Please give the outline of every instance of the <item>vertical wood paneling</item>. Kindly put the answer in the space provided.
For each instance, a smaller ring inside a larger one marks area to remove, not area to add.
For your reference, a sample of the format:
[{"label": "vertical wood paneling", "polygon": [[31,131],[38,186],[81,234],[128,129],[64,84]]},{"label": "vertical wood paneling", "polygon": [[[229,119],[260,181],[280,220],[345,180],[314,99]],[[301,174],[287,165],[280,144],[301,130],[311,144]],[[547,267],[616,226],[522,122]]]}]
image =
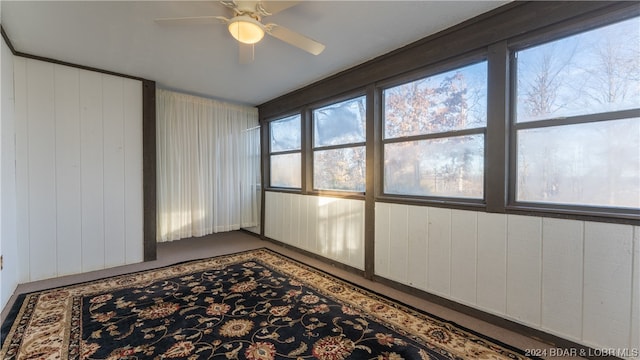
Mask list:
[{"label": "vertical wood paneling", "polygon": [[[584,344],[599,347],[635,348],[640,327],[638,304],[640,298],[639,271],[640,227],[579,221],[456,210],[376,202],[374,271],[377,275],[463,303]],[[266,235],[278,236],[271,223],[286,224],[282,202],[293,208],[291,197],[299,198],[298,216],[289,213],[290,219],[300,223],[300,237],[317,237],[317,246],[307,245],[310,251],[359,268],[358,254],[364,254],[363,244],[364,206],[362,201],[266,192]],[[300,240],[301,247],[309,240]],[[352,251],[359,246],[362,251]]]},{"label": "vertical wood paneling", "polygon": [[104,214],[104,154],[102,94],[102,75],[87,71],[80,71],[81,137],[81,174],[82,184],[81,188],[82,196],[82,236],[83,240],[82,253],[82,271],[89,271],[103,268],[105,263]]},{"label": "vertical wood paneling", "polygon": [[442,208],[430,208],[429,213],[428,244],[428,290],[437,294],[445,296],[450,294],[451,244],[451,210]]},{"label": "vertical wood paneling", "polygon": [[375,239],[374,274],[387,278],[389,277],[389,251],[390,235],[389,231],[390,225],[390,205],[386,203],[376,203],[375,208],[376,217],[375,226]]},{"label": "vertical wood paneling", "polygon": [[349,250],[347,245],[348,239],[348,234],[351,227],[351,223],[354,219],[350,211],[350,200],[339,200],[335,202],[335,213],[333,218],[336,225],[336,233],[333,239],[333,251],[332,253],[333,257],[344,263],[349,263]]},{"label": "vertical wood paneling", "polygon": [[21,282],[32,281],[142,261],[143,250],[142,115],[142,86],[141,82],[36,60],[17,58],[15,67],[16,137],[16,203]]},{"label": "vertical wood paneling", "polygon": [[125,176],[124,180],[125,202],[124,214],[125,220],[125,263],[134,263],[143,261],[143,245],[144,227],[143,220],[144,216],[143,201],[143,170],[142,143],[143,139],[142,130],[142,82],[123,78],[124,120],[124,137],[125,147],[124,166]]},{"label": "vertical wood paneling", "polygon": [[[631,295],[631,326],[629,346],[630,349],[640,349],[640,226],[633,226],[633,274],[631,278],[632,282],[631,287],[632,294]],[[640,360],[640,354],[635,358]]]},{"label": "vertical wood paneling", "polygon": [[408,275],[408,214],[408,208],[406,205],[390,204],[389,225],[390,241],[388,249],[389,255],[389,277],[390,279],[405,283]]},{"label": "vertical wood paneling", "polygon": [[274,239],[279,239],[279,240],[283,239],[282,233],[283,231],[282,221],[283,221],[282,211],[283,205],[283,197],[278,195],[274,193],[273,200],[273,212],[274,210],[272,232]]},{"label": "vertical wood paneling", "polygon": [[318,211],[317,197],[312,197],[306,196],[307,202],[307,232],[308,236],[307,241],[307,249],[311,251],[316,251],[317,247]]},{"label": "vertical wood paneling", "polygon": [[299,246],[300,230],[300,196],[296,195],[286,195],[289,199],[289,208],[287,212],[288,216],[285,218],[289,220],[287,223],[289,226],[289,234],[287,237],[287,243],[294,246]]},{"label": "vertical wood paneling", "polygon": [[4,308],[20,281],[19,267],[21,261],[18,257],[18,240],[16,230],[16,179],[15,162],[16,156],[15,133],[14,70],[14,57],[4,40],[0,40],[0,122],[0,218],[0,250],[3,255],[4,267],[0,274],[0,309]]},{"label": "vertical wood paneling", "polygon": [[299,229],[298,247],[307,251],[309,247],[309,240],[308,217],[308,213],[309,207],[308,197],[304,196],[299,196],[300,200],[300,210],[299,221],[300,221],[299,225],[300,231]]},{"label": "vertical wood paneling", "polygon": [[477,212],[468,211],[452,210],[451,223],[451,296],[467,304],[475,304],[476,300],[476,268],[477,260],[476,256],[477,236]]},{"label": "vertical wood paneling", "polygon": [[583,324],[583,340],[588,344],[599,347],[628,348],[629,340],[631,325],[631,300],[633,227],[628,225],[586,222],[585,227],[584,254],[584,291]]},{"label": "vertical wood paneling", "polygon": [[582,335],[582,301],[583,269],[583,256],[584,222],[580,221],[544,218],[543,222],[542,287],[542,304],[541,325],[545,329],[572,340],[580,340]]},{"label": "vertical wood paneling", "polygon": [[265,199],[265,236],[299,248],[307,250],[359,269],[364,269],[364,201],[325,197],[311,196],[273,192],[266,192]]},{"label": "vertical wood paneling", "polygon": [[273,229],[275,223],[274,218],[276,214],[274,207],[275,203],[274,192],[265,192],[265,201],[264,205],[265,207],[264,232],[265,236],[270,238],[275,239]]},{"label": "vertical wood paneling", "polygon": [[477,286],[476,293],[478,306],[489,311],[501,314],[506,313],[506,252],[507,224],[506,217],[500,214],[478,213],[477,280]]},{"label": "vertical wood paneling", "polygon": [[507,215],[508,224],[507,263],[507,314],[519,320],[531,324],[540,325],[541,293],[541,240],[542,218],[512,215]]},{"label": "vertical wood paneling", "polygon": [[55,117],[56,129],[55,133],[56,179],[57,244],[59,248],[65,250],[57,252],[57,267],[58,275],[65,275],[77,273],[82,263],[82,233],[80,220],[82,216],[80,186],[81,188],[80,157],[80,110],[79,101],[80,95],[78,70],[63,66],[56,65],[54,69],[55,83]]},{"label": "vertical wood paneling", "polygon": [[56,186],[55,149],[56,145],[55,132],[54,77],[53,64],[36,61],[27,61],[28,115],[28,155],[29,159],[28,170],[29,203],[30,245],[29,249],[31,268],[31,276],[38,279],[52,277],[57,274],[56,211]]},{"label": "vertical wood paneling", "polygon": [[[640,226],[634,226],[633,249],[633,264],[632,287],[632,306],[630,340],[629,349],[640,349]],[[640,356],[635,357],[640,359]]]},{"label": "vertical wood paneling", "polygon": [[346,235],[346,244],[348,252],[348,262],[356,267],[360,269],[364,269],[364,201],[348,200],[349,207],[348,210],[350,218],[350,222],[354,225],[349,226]]},{"label": "vertical wood paneling", "polygon": [[29,174],[28,170],[29,166],[28,146],[29,142],[28,131],[28,115],[27,62],[25,58],[16,57],[14,63],[14,83],[15,105],[16,149],[16,235],[18,239],[18,257],[20,258],[18,276],[20,282],[27,282],[31,280],[30,269],[30,256],[29,252],[30,246],[29,198],[29,188],[28,184]]},{"label": "vertical wood paneling", "polygon": [[428,262],[428,231],[429,211],[427,207],[413,206],[408,206],[408,266],[409,270],[407,280],[407,284],[423,290],[427,290]]},{"label": "vertical wood paneling", "polygon": [[125,264],[125,222],[124,213],[125,201],[124,134],[124,115],[123,82],[121,78],[106,75],[102,75],[102,117],[105,123],[103,129],[104,153],[103,157],[104,165],[104,221],[105,225],[104,246],[104,267],[111,267]]},{"label": "vertical wood paneling", "polygon": [[318,198],[317,206],[318,222],[316,242],[316,250],[320,255],[327,256],[328,252],[328,243],[330,235],[331,228],[330,223],[330,211],[329,207],[331,199],[323,198]]}]

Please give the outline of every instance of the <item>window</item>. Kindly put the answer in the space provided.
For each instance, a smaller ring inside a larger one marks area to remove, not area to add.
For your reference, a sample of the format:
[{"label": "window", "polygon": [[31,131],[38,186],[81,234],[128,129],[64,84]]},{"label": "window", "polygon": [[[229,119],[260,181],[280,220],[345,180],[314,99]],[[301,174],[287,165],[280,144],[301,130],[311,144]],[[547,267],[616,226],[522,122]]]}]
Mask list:
[{"label": "window", "polygon": [[313,187],[317,190],[330,190],[356,192],[365,192],[365,163],[366,119],[366,98],[363,96],[313,110]]},{"label": "window", "polygon": [[515,141],[515,202],[594,207],[625,208],[640,208],[640,31],[640,17],[631,19],[547,43],[514,52],[516,64],[516,94],[514,123]]},{"label": "window", "polygon": [[301,189],[301,116],[298,114],[288,117],[270,122],[270,184],[272,187],[293,188]]},{"label": "window", "polygon": [[484,61],[383,90],[383,112],[384,194],[477,199],[482,199],[484,195],[484,135],[487,119],[487,63]]}]

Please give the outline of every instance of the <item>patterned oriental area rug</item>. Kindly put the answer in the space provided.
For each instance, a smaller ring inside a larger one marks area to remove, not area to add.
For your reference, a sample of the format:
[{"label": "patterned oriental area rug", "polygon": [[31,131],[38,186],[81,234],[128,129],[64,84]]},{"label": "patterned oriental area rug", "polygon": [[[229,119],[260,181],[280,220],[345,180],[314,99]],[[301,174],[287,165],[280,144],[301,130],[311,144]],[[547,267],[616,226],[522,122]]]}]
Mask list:
[{"label": "patterned oriental area rug", "polygon": [[323,359],[332,360],[355,359],[526,359],[521,351],[438,318],[405,306],[266,249],[260,249],[235,254],[178,264],[172,266],[23,295],[17,301],[2,328],[0,359],[240,359],[258,360],[279,359]]}]

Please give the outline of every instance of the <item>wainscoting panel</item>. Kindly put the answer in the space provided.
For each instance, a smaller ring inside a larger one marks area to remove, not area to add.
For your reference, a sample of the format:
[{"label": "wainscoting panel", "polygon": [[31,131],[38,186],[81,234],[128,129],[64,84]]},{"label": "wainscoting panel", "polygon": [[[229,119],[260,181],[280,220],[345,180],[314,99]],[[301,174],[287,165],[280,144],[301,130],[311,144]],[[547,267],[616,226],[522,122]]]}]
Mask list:
[{"label": "wainscoting panel", "polygon": [[313,196],[306,196],[275,192],[266,192],[265,199],[265,236],[314,253],[359,269],[364,269],[364,201]]},{"label": "wainscoting panel", "polygon": [[451,264],[456,265],[451,267],[451,297],[462,303],[468,304],[472,304],[476,303],[477,254],[477,225],[478,221],[476,213],[467,211],[452,210],[451,225]]},{"label": "wainscoting panel", "polygon": [[[640,286],[640,262],[639,257],[640,227],[628,225],[466,211],[383,203],[376,203],[375,274],[500,316],[595,348],[638,349]],[[421,229],[421,237],[415,229]],[[426,284],[418,280],[426,278]]]},{"label": "wainscoting panel", "polygon": [[142,154],[142,82],[20,57],[16,57],[14,66],[16,95],[16,159],[18,236],[21,258],[28,259],[20,268],[20,278],[22,282],[95,270],[142,261],[143,241]]},{"label": "wainscoting panel", "polygon": [[582,333],[583,244],[584,232],[584,222],[573,220],[568,220],[545,218],[543,222],[543,232],[542,236],[544,240],[542,258],[542,297],[541,322],[542,328],[556,331],[563,334],[570,340],[580,340]]},{"label": "wainscoting panel", "polygon": [[79,72],[72,68],[59,66],[54,66],[54,72],[55,92],[54,97],[61,104],[55,108],[56,128],[55,136],[56,142],[55,154],[56,176],[56,194],[68,194],[57,199],[57,231],[56,238],[58,247],[66,250],[57,252],[57,275],[65,275],[72,274],[82,267],[82,225],[77,219],[82,218],[82,201],[80,189],[82,185],[80,164],[81,160],[81,139],[79,135],[80,123],[80,93]]},{"label": "wainscoting panel", "polygon": [[507,259],[507,217],[499,214],[491,214],[481,212],[477,214],[478,218],[478,236],[477,257],[477,273],[476,288],[477,306],[486,311],[498,314],[506,314]]},{"label": "wainscoting panel", "polygon": [[585,223],[584,251],[583,326],[583,338],[587,343],[596,345],[605,344],[610,347],[621,348],[629,346],[631,324],[632,282],[632,263],[633,227],[613,224],[593,223]]},{"label": "wainscoting panel", "polygon": [[541,251],[542,243],[541,238],[542,218],[512,215],[508,215],[507,220],[508,225],[507,231],[507,314],[511,317],[525,323],[540,326],[541,290]]}]

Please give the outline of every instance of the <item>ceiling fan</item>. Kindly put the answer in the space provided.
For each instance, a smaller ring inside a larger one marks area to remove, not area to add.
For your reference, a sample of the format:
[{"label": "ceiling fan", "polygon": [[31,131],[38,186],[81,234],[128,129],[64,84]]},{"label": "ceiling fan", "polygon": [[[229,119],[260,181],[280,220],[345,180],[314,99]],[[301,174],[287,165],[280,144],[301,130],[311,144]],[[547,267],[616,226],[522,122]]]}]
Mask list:
[{"label": "ceiling fan", "polygon": [[247,63],[253,61],[253,45],[261,40],[265,33],[271,36],[314,55],[318,55],[325,49],[325,45],[296,32],[274,23],[262,23],[262,18],[272,15],[298,4],[300,1],[255,1],[233,0],[221,0],[220,3],[233,11],[233,16],[229,18],[222,16],[202,16],[154,19],[159,23],[192,22],[216,20],[227,25],[229,32],[239,42],[240,58],[240,63]]}]

